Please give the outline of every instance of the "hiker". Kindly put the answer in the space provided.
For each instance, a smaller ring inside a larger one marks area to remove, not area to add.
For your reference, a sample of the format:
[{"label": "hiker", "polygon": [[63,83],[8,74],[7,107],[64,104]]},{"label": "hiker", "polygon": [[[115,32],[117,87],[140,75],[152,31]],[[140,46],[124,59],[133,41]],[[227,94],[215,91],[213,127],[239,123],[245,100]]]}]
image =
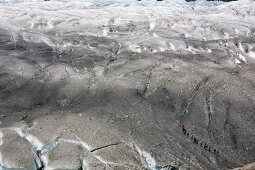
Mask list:
[{"label": "hiker", "polygon": [[205,143],[206,142],[201,142],[200,145],[202,147],[204,147]]},{"label": "hiker", "polygon": [[183,124],[181,125],[183,133],[186,135],[187,132],[184,125]]},{"label": "hiker", "polygon": [[218,154],[218,150],[214,149],[214,154]]},{"label": "hiker", "polygon": [[194,137],[193,140],[194,143],[197,144],[199,143],[197,139]]}]

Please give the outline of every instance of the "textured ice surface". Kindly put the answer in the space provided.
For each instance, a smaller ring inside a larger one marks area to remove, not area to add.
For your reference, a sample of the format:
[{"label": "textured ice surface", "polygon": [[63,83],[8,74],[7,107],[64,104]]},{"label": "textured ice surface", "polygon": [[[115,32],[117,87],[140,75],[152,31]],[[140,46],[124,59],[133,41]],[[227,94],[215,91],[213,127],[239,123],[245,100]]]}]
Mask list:
[{"label": "textured ice surface", "polygon": [[67,169],[165,169],[173,168],[188,169],[222,169],[240,167],[255,160],[255,121],[254,117],[255,103],[255,70],[254,66],[255,58],[255,1],[239,1],[230,3],[170,1],[99,1],[85,0],[83,1],[44,1],[12,3],[8,2],[0,4],[0,142],[0,168]]}]

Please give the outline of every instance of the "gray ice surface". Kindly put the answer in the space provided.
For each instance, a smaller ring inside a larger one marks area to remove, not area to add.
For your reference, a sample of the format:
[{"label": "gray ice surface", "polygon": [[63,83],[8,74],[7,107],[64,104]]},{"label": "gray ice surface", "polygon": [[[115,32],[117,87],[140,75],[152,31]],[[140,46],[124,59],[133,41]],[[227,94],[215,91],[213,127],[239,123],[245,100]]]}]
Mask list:
[{"label": "gray ice surface", "polygon": [[64,169],[76,170],[85,169],[99,170],[104,169],[178,169],[182,170],[215,169],[225,169],[239,167],[255,161],[255,37],[255,7],[255,2],[236,2],[215,6],[206,6],[178,4],[176,6],[155,4],[130,3],[108,4],[101,6],[90,1],[77,1],[69,2],[54,1],[50,2],[27,2],[15,4],[0,4],[0,64],[0,169],[6,170],[15,169],[43,169],[47,170]]}]

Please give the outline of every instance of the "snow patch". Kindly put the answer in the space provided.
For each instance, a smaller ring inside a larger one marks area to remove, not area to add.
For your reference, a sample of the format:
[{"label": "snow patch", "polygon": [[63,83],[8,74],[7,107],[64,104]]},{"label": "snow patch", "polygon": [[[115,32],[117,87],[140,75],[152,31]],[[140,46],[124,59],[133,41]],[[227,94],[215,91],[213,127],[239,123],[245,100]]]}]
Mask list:
[{"label": "snow patch", "polygon": [[251,58],[255,59],[255,51],[249,51],[248,54]]},{"label": "snow patch", "polygon": [[137,146],[135,146],[136,151],[138,152],[140,156],[144,159],[147,165],[150,170],[157,170],[161,169],[160,166],[158,166],[155,159],[147,152],[142,150]]},{"label": "snow patch", "polygon": [[159,24],[155,21],[154,21],[150,23],[149,31],[150,29],[150,31],[154,30],[155,26],[157,26]]},{"label": "snow patch", "polygon": [[248,63],[247,59],[241,54],[238,54],[239,59],[245,63]]},{"label": "snow patch", "polygon": [[3,145],[3,132],[0,131],[0,146]]},{"label": "snow patch", "polygon": [[133,43],[135,44],[130,44],[132,43],[128,44],[128,49],[132,51],[137,53],[141,53],[142,51],[141,47],[137,44]]},{"label": "snow patch", "polygon": [[30,134],[25,133],[23,129],[19,128],[12,128],[12,130],[16,131],[20,136],[20,137],[24,138],[37,150],[41,150],[43,147],[44,146],[42,142],[36,137]]},{"label": "snow patch", "polygon": [[236,64],[240,64],[242,62],[236,58],[235,57],[235,62]]}]

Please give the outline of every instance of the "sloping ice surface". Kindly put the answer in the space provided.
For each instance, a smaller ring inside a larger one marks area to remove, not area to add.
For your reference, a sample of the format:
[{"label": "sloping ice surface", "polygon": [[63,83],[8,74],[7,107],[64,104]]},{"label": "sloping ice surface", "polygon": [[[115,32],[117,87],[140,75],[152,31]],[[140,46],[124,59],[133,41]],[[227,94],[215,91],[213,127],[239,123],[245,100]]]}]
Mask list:
[{"label": "sloping ice surface", "polygon": [[225,3],[212,3],[208,4],[180,1],[93,1],[85,0],[83,1],[44,1],[12,3],[0,3],[0,160],[0,169],[122,169],[226,169],[239,167],[255,161],[255,91],[255,38],[255,1],[241,1]]}]

